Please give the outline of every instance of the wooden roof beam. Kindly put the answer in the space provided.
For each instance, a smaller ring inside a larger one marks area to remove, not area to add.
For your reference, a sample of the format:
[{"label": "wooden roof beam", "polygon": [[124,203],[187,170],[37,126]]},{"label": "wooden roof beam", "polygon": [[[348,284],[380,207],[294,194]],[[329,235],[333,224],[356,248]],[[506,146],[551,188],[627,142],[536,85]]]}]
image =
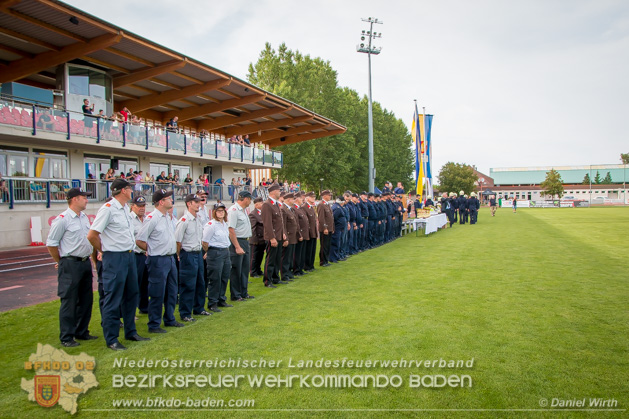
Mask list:
[{"label": "wooden roof beam", "polygon": [[233,135],[238,135],[251,134],[257,132],[291,125],[312,120],[313,116],[308,115],[293,118],[289,118],[267,121],[269,122],[256,123],[245,125],[236,125],[225,130],[225,135],[229,137]]},{"label": "wooden roof beam", "polygon": [[122,34],[107,34],[92,39],[86,43],[76,43],[63,48],[59,51],[51,51],[40,54],[32,58],[24,58],[13,62],[4,69],[0,76],[0,83],[14,81],[45,69],[62,64],[82,56],[107,47],[117,43],[122,39]]},{"label": "wooden roof beam", "polygon": [[34,57],[34,54],[17,49],[7,45],[4,45],[0,44],[0,49],[6,51],[13,53],[22,57],[26,57],[30,58]]},{"label": "wooden roof beam", "polygon": [[318,132],[298,135],[289,136],[282,142],[280,138],[265,143],[271,147],[275,147],[306,141],[319,138],[341,134],[345,132],[345,129],[337,129],[335,130]]},{"label": "wooden roof beam", "polygon": [[145,96],[137,100],[127,101],[119,104],[119,108],[121,109],[126,106],[133,112],[137,112],[148,109],[155,106],[202,93],[222,87],[230,84],[232,80],[231,77],[227,79],[220,79],[209,82],[202,85],[194,85],[183,88],[180,90],[170,90],[163,92]]},{"label": "wooden roof beam", "polygon": [[114,88],[116,88],[128,85],[165,73],[169,73],[186,65],[186,60],[174,60],[152,67],[148,67],[120,76],[114,78],[113,83]]},{"label": "wooden roof beam", "polygon": [[177,116],[181,122],[183,121],[211,113],[218,112],[228,109],[233,108],[247,104],[254,103],[265,98],[265,95],[260,95],[256,94],[236,99],[231,99],[216,103],[212,103],[183,109],[178,112],[175,111],[166,113],[165,117],[168,119]]},{"label": "wooden roof beam", "polygon": [[257,142],[264,141],[262,142],[267,142],[271,140],[277,139],[310,131],[327,127],[329,125],[323,125],[318,124],[314,125],[310,125],[302,126],[285,130],[279,130],[269,131],[264,133],[260,136],[254,136],[253,139]]},{"label": "wooden roof beam", "polygon": [[79,35],[37,19],[18,11],[9,9],[5,9],[1,11],[6,14],[10,15],[24,21],[28,22],[56,33],[83,43],[87,42],[87,39]]},{"label": "wooden roof beam", "polygon": [[213,130],[242,122],[278,114],[289,109],[277,108],[265,108],[248,113],[244,113],[240,116],[236,117],[232,116],[226,116],[220,117],[210,120],[200,121],[198,125],[199,130],[205,129],[210,131]]},{"label": "wooden roof beam", "polygon": [[0,27],[0,33],[3,33],[11,37],[23,40],[27,42],[47,49],[53,51],[59,51],[62,49],[52,44],[27,35],[22,34],[6,28]]}]

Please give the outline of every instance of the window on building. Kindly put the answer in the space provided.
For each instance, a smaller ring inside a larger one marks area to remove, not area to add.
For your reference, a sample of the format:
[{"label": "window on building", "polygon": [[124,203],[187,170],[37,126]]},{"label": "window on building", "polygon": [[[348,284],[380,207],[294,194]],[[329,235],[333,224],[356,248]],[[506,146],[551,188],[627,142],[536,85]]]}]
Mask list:
[{"label": "window on building", "polygon": [[4,176],[29,176],[28,163],[28,149],[15,147],[3,147],[0,151],[0,173]]},{"label": "window on building", "polygon": [[34,177],[57,179],[64,179],[68,177],[67,172],[67,156],[65,152],[38,150],[33,150],[33,161]]},{"label": "window on building", "polygon": [[110,100],[111,94],[111,82],[108,76],[104,73],[86,68],[74,66],[69,66],[68,72],[69,86],[69,93],[84,96],[89,96],[106,100]]}]

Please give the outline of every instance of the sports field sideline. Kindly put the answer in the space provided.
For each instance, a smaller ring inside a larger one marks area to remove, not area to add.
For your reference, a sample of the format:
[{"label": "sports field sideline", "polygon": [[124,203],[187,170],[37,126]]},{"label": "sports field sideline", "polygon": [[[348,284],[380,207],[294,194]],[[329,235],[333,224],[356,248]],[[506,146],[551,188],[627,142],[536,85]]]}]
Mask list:
[{"label": "sports field sideline", "polygon": [[[105,347],[96,302],[90,331],[101,338],[64,351],[73,355],[83,352],[96,358],[99,386],[78,398],[79,416],[144,417],[159,415],[186,417],[227,416],[358,416],[381,417],[388,414],[459,417],[537,415],[540,409],[572,409],[564,415],[578,415],[567,401],[584,399],[586,409],[608,409],[606,414],[621,418],[629,405],[629,263],[629,208],[537,209],[500,209],[492,219],[487,208],[482,208],[477,225],[458,225],[427,237],[406,236],[380,248],[359,254],[344,262],[297,279],[295,283],[268,291],[257,278],[249,287],[256,300],[244,302],[215,315],[141,343],[129,342],[127,352],[115,353]],[[1,417],[67,417],[59,405],[47,410],[28,400],[20,385],[21,378],[32,379],[34,373],[24,370],[24,364],[40,342],[58,348],[58,301],[1,313],[0,408]],[[238,387],[211,388],[195,386],[165,388],[160,378],[155,388],[112,387],[116,376],[137,375],[212,375],[211,382],[219,382],[218,375],[244,375]],[[215,411],[174,409],[158,412],[141,407],[112,407],[120,400],[148,399],[193,399],[254,400],[253,406]],[[240,366],[146,367],[117,367],[124,360],[240,361]],[[249,378],[263,376],[298,376],[291,386],[274,387],[267,382],[254,389]],[[352,376],[350,386],[317,386],[319,377]],[[437,387],[439,377],[469,377],[469,385]],[[385,376],[389,384],[378,389],[364,376]],[[147,336],[145,314],[137,322],[139,334]],[[465,361],[463,366],[440,367],[441,360]],[[243,361],[268,361],[265,367],[244,367]],[[437,362],[408,366],[409,360]],[[398,367],[383,367],[383,362],[398,361]],[[509,412],[496,409],[522,409],[528,412]],[[467,412],[440,409],[482,409]],[[394,384],[397,376],[403,381],[399,387]],[[332,366],[345,359],[343,368]],[[609,403],[592,407],[596,400]],[[330,360],[330,367],[316,365]],[[299,360],[314,366],[298,366]]]}]

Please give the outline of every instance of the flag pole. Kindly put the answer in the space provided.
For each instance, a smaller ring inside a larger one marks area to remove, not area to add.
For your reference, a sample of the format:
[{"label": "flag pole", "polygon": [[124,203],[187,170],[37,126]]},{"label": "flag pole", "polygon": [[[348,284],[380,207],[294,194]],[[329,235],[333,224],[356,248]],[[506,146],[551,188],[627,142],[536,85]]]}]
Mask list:
[{"label": "flag pole", "polygon": [[[423,118],[422,125],[423,123],[424,141],[424,146],[422,164],[424,165],[424,169],[423,172],[425,176],[427,172],[426,161],[426,154],[425,152],[427,136],[426,125],[426,114],[425,107],[422,107],[423,111]],[[428,180],[426,177],[425,182],[425,196],[428,196]]]}]

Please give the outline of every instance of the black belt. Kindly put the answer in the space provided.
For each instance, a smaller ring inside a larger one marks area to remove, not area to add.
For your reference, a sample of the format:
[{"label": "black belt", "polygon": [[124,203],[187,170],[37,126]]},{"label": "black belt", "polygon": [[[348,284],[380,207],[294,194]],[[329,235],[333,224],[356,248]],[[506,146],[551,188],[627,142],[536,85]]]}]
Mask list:
[{"label": "black belt", "polygon": [[86,261],[89,257],[89,256],[84,257],[68,256],[64,256],[66,257],[62,257],[62,259],[69,259],[82,262]]},{"label": "black belt", "polygon": [[182,252],[190,253],[194,253],[197,254],[201,253],[201,250],[195,251],[186,251],[185,249],[181,249]]},{"label": "black belt", "polygon": [[209,250],[228,250],[228,248],[221,248],[209,246],[208,249]]}]

